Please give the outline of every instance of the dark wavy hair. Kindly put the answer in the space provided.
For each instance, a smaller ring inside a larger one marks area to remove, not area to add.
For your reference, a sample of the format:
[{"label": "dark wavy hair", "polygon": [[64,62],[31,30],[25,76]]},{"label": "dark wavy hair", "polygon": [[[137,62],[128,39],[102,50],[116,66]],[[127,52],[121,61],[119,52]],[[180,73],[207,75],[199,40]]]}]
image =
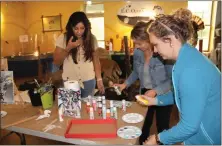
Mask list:
[{"label": "dark wavy hair", "polygon": [[[82,22],[85,28],[85,30],[83,34],[83,46],[85,61],[89,60],[92,61],[93,57],[93,53],[95,49],[94,46],[94,41],[92,40],[91,27],[90,22],[85,13],[80,11],[76,11],[78,12],[74,12],[69,18],[68,22],[66,26],[66,34],[65,32],[66,38],[66,45],[68,45],[68,41],[70,40],[71,36],[73,36],[73,41],[74,41],[78,40],[73,31],[73,27],[75,27],[78,23]],[[79,64],[77,62],[77,48],[73,48],[70,52],[70,53],[75,64]]]}]

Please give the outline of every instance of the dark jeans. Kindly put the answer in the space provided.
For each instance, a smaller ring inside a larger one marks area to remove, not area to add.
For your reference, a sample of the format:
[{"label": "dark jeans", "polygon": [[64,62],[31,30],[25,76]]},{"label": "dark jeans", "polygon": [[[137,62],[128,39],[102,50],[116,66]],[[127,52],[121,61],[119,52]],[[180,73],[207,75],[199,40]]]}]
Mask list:
[{"label": "dark jeans", "polygon": [[[172,109],[172,105],[168,106],[150,106],[147,112],[144,122],[142,130],[142,134],[139,139],[139,143],[142,145],[150,135],[150,129],[152,125],[154,114],[155,111],[156,113],[156,124],[158,133],[159,133],[166,129],[166,130],[169,129],[170,116]],[[144,94],[148,89],[142,89],[141,92],[141,94]]]}]

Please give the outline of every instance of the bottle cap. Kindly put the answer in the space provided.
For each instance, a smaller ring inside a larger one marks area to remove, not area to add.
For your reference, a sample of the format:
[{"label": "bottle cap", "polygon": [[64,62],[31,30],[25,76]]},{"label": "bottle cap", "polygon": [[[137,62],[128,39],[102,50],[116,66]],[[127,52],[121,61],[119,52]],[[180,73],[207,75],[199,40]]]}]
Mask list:
[{"label": "bottle cap", "polygon": [[113,100],[110,100],[110,107],[113,107]]},{"label": "bottle cap", "polygon": [[102,108],[102,103],[99,103],[99,108]]}]

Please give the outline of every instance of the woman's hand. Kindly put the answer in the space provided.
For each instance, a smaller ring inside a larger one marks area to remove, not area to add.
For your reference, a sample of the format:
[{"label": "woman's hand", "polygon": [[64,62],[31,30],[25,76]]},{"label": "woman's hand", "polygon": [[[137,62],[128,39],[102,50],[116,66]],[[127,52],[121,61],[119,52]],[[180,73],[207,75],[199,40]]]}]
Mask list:
[{"label": "woman's hand", "polygon": [[116,84],[112,85],[115,86],[119,87],[120,91],[123,92],[121,91],[125,89],[127,85],[124,83],[122,84]]},{"label": "woman's hand", "polygon": [[73,35],[69,40],[68,44],[67,45],[66,50],[68,53],[71,49],[76,48],[81,45],[82,45],[83,41],[79,39],[74,42],[72,41],[73,39]]},{"label": "woman's hand", "polygon": [[145,95],[149,97],[153,97],[154,98],[157,94],[155,90],[153,89],[151,90],[149,90],[145,92]]},{"label": "woman's hand", "polygon": [[100,93],[103,94],[105,93],[105,91],[102,79],[100,80],[101,79],[97,80],[97,86]]},{"label": "woman's hand", "polygon": [[143,145],[157,145],[157,144],[156,140],[155,135],[150,135],[152,136],[149,136],[145,142],[144,141]]}]

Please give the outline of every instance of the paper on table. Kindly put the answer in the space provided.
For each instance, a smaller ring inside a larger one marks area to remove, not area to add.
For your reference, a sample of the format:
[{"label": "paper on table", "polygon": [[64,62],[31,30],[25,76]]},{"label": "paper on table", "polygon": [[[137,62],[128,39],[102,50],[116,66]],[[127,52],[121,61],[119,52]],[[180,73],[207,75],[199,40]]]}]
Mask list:
[{"label": "paper on table", "polygon": [[[20,91],[19,93],[25,103],[26,102],[31,103],[31,102],[30,98],[28,94],[28,90],[24,91]],[[16,94],[14,98],[16,102],[17,100],[19,103],[20,100],[18,94],[17,95]]]}]

